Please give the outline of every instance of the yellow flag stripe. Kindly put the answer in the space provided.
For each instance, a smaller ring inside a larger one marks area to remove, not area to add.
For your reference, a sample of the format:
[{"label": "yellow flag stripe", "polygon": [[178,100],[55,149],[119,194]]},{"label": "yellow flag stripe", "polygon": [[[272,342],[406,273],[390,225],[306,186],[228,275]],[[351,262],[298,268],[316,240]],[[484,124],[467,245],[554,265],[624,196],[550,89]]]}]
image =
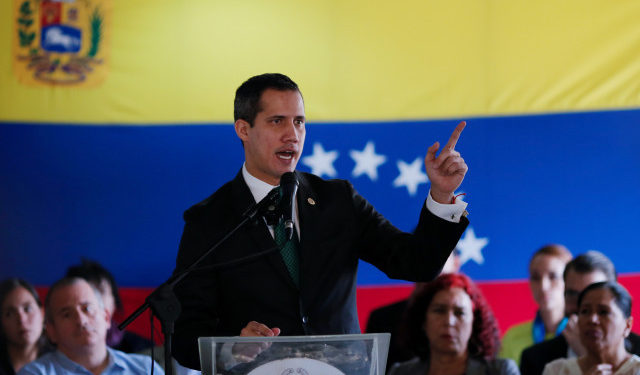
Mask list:
[{"label": "yellow flag stripe", "polygon": [[411,119],[573,111],[640,107],[640,0],[580,0],[396,1],[333,0],[317,1],[234,1],[113,0],[108,26],[110,38],[106,77],[96,87],[80,88],[71,86],[31,87],[19,83],[12,69],[16,3],[1,1],[0,56],[0,121],[155,124],[170,123],[228,122],[232,121],[232,101],[235,88],[249,76],[265,72],[284,72],[299,83],[305,97],[308,118],[313,121],[349,121]]}]

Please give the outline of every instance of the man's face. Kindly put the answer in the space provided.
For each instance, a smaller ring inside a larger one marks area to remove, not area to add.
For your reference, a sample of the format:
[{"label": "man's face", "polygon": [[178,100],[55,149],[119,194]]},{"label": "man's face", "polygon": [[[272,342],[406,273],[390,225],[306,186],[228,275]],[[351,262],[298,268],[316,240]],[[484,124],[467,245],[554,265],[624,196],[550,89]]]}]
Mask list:
[{"label": "man's face", "polygon": [[278,185],[282,174],[294,171],[303,149],[306,132],[305,127],[305,113],[303,100],[299,92],[293,90],[281,91],[267,88],[262,94],[260,101],[261,111],[257,114],[252,128],[245,120],[236,120],[235,129],[237,134],[244,144],[246,168],[250,174],[259,179],[272,185]]},{"label": "man's face", "polygon": [[541,254],[534,257],[530,263],[529,272],[529,283],[534,299],[541,310],[550,311],[562,311],[564,302],[563,291],[564,293],[564,284],[562,276],[566,262],[558,257],[544,254]]},{"label": "man's face", "polygon": [[81,356],[94,350],[99,350],[106,345],[106,334],[110,325],[108,313],[102,308],[94,291],[86,281],[82,280],[73,284],[62,287],[56,290],[50,299],[51,321],[47,321],[46,330],[49,337],[57,346],[60,351],[71,358]]},{"label": "man's face", "polygon": [[571,269],[566,272],[565,287],[565,315],[568,316],[578,313],[577,299],[579,294],[583,290],[589,285],[596,282],[607,281],[607,277],[602,271],[596,270],[592,272],[582,273],[575,272],[575,271]]}]

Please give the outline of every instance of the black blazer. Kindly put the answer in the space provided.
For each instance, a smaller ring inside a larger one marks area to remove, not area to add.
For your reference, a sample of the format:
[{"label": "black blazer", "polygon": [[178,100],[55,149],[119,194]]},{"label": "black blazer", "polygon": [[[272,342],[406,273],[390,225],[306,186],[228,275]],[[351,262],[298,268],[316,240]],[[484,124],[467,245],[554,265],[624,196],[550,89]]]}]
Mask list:
[{"label": "black blazer", "polygon": [[389,348],[386,366],[386,373],[388,373],[392,365],[399,362],[404,362],[413,358],[415,354],[408,345],[404,345],[400,338],[400,326],[408,306],[408,298],[394,303],[383,306],[372,311],[367,322],[366,333],[382,333],[386,332],[391,333]]},{"label": "black blazer", "polygon": [[[296,172],[299,182],[297,201],[300,231],[300,290],[294,285],[279,252],[239,265],[214,270],[205,270],[185,278],[175,289],[182,306],[182,313],[176,323],[173,350],[174,357],[186,367],[199,368],[197,336],[236,336],[247,323],[254,320],[282,330],[282,335],[337,334],[360,333],[356,304],[356,273],[359,259],[369,262],[393,278],[415,281],[428,281],[436,277],[468,224],[465,217],[457,224],[436,217],[423,207],[418,226],[414,235],[400,231],[385,219],[344,180],[324,180],[311,174]],[[243,212],[255,202],[240,172],[235,179],[224,185],[210,197],[188,209],[184,214],[185,224],[174,273],[182,270],[237,224]],[[263,220],[259,219],[241,229],[204,262],[204,266],[235,260],[277,246]]]},{"label": "black blazer", "polygon": [[[521,375],[541,375],[547,363],[559,358],[566,358],[568,351],[568,344],[564,336],[561,334],[554,338],[531,346],[525,349],[521,354],[520,367]],[[633,354],[640,355],[640,336],[631,332],[625,341],[626,350]]]}]

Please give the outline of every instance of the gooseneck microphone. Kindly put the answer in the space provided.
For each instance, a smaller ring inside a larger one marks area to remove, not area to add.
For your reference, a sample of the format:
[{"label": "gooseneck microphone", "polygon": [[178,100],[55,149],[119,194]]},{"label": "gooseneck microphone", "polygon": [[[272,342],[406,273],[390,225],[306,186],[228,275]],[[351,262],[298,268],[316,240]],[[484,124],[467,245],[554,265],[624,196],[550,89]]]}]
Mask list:
[{"label": "gooseneck microphone", "polygon": [[289,241],[293,236],[293,232],[295,229],[294,221],[295,217],[294,207],[293,203],[295,199],[299,183],[294,172],[286,172],[281,177],[280,182],[280,186],[282,190],[282,198],[280,206],[284,221],[284,225],[286,240]]}]

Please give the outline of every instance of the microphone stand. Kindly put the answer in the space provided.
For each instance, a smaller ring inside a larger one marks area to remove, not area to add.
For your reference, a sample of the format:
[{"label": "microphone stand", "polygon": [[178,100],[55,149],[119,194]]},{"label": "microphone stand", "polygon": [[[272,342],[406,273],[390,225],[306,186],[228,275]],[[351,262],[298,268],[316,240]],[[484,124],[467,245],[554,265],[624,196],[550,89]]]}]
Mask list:
[{"label": "microphone stand", "polygon": [[223,243],[234,234],[248,222],[252,220],[257,216],[263,216],[266,211],[274,211],[276,208],[276,203],[279,198],[279,193],[274,189],[267,196],[244,212],[241,219],[237,225],[221,239],[206,251],[182,272],[173,275],[159,286],[146,298],[144,303],[140,306],[122,323],[117,327],[122,331],[141,314],[149,308],[151,308],[153,314],[157,317],[161,324],[164,336],[165,372],[166,375],[173,375],[173,371],[171,349],[171,340],[174,329],[174,324],[181,312],[181,306],[179,301],[173,290],[175,285],[196,269],[198,265]]}]

